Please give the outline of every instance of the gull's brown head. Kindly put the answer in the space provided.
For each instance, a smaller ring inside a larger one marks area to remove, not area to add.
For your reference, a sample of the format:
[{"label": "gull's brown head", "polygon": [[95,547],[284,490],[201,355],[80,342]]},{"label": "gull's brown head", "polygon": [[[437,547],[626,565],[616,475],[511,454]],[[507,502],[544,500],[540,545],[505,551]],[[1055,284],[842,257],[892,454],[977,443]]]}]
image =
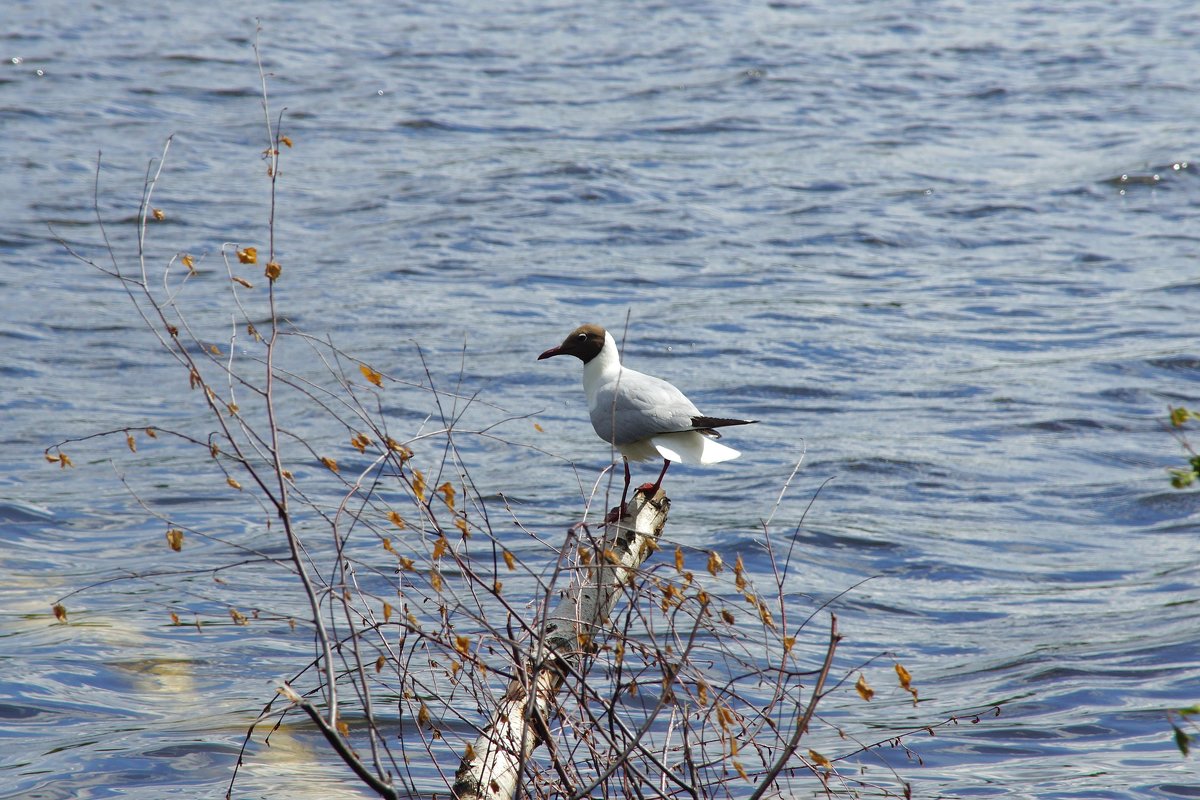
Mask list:
[{"label": "gull's brown head", "polygon": [[571,355],[576,357],[586,364],[598,355],[604,347],[606,339],[606,332],[601,326],[593,324],[585,324],[572,331],[560,345],[545,351],[538,356],[539,360],[561,355]]}]

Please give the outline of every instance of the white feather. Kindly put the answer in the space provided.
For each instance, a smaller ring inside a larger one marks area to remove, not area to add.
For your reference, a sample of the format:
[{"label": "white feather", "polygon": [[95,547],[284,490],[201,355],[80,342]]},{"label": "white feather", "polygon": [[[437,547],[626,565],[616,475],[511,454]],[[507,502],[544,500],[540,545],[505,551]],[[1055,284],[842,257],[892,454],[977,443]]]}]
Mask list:
[{"label": "white feather", "polygon": [[714,464],[733,459],[739,456],[740,452],[696,431],[687,431],[662,434],[651,437],[650,442],[661,457],[667,460],[688,464]]}]

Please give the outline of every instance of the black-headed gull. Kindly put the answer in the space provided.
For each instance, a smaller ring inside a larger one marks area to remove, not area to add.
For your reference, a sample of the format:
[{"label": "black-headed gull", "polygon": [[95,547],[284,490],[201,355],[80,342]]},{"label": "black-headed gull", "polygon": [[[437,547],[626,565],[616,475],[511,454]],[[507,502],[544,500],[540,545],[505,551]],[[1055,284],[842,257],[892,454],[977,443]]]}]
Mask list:
[{"label": "black-headed gull", "polygon": [[757,421],[706,416],[678,389],[668,382],[622,366],[615,338],[599,325],[586,324],[572,331],[561,344],[540,354],[538,360],[560,355],[573,355],[584,363],[583,383],[593,427],[599,436],[616,447],[624,457],[626,492],[630,481],[628,460],[646,461],[660,456],[665,462],[656,482],[647,486],[651,497],[659,489],[671,461],[689,464],[714,464],[738,457],[740,452],[716,441],[720,436],[716,428],[753,423]]}]

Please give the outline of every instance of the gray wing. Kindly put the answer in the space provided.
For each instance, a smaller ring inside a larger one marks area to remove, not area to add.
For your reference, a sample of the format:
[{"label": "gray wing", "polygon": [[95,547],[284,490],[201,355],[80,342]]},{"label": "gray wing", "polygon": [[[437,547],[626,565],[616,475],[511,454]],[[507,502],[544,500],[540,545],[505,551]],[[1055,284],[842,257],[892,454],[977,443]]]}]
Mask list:
[{"label": "gray wing", "polygon": [[674,386],[660,379],[627,369],[623,369],[619,380],[598,388],[595,405],[589,410],[593,426],[601,438],[619,446],[640,440],[656,434],[694,429],[693,418],[701,415],[697,407]]}]

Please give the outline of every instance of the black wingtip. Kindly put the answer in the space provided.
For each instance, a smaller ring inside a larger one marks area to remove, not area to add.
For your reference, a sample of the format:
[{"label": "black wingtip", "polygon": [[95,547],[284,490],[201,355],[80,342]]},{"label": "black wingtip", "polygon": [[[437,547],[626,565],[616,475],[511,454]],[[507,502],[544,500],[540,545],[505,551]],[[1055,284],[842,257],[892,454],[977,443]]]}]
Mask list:
[{"label": "black wingtip", "polygon": [[732,426],[751,424],[758,422],[757,420],[746,420],[727,418],[719,418],[704,416],[694,416],[691,420],[693,427],[699,429],[709,429]]}]

